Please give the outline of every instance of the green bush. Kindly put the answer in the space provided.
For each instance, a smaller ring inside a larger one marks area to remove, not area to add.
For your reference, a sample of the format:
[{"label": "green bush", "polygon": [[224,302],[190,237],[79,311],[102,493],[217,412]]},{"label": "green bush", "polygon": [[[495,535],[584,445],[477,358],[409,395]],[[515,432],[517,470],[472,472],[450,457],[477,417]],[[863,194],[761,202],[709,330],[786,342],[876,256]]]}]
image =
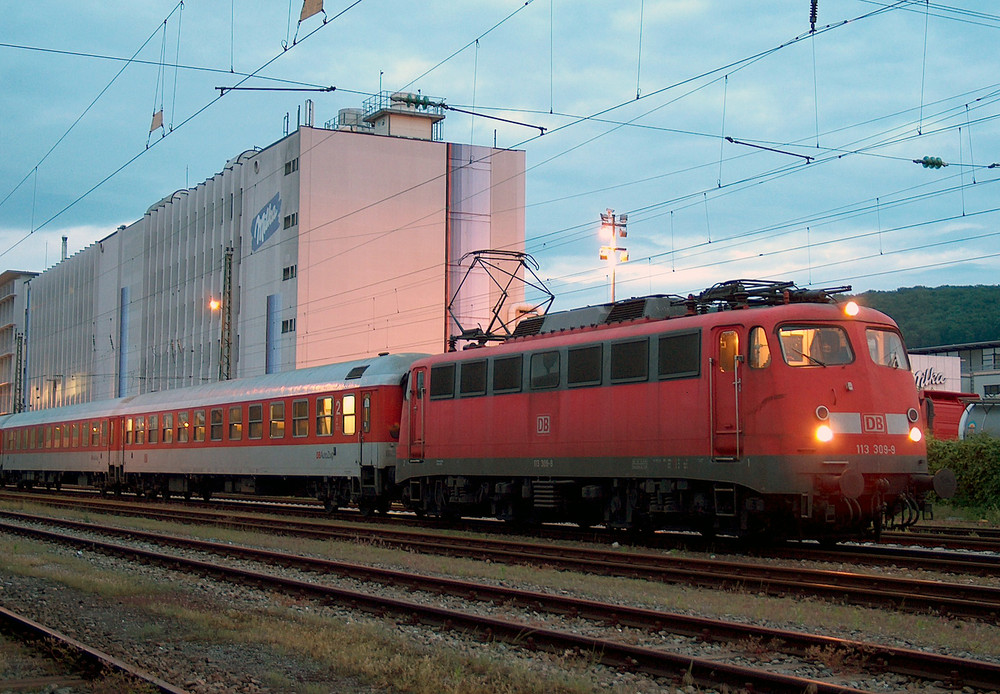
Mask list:
[{"label": "green bush", "polygon": [[964,440],[928,440],[928,465],[932,474],[943,468],[949,468],[954,472],[958,482],[957,491],[951,503],[956,506],[967,506],[994,509],[1000,508],[1000,440],[986,434],[976,434]]}]

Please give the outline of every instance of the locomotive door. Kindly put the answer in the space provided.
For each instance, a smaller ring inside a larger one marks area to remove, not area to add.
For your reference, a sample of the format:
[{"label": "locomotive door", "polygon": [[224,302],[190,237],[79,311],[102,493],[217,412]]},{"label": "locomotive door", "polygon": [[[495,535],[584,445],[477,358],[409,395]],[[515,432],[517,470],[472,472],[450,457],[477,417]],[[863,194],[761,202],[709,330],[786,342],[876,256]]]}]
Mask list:
[{"label": "locomotive door", "polygon": [[744,360],[740,350],[741,330],[740,326],[724,326],[716,329],[713,333],[713,348],[710,358],[709,371],[711,404],[710,404],[712,455],[717,458],[734,459],[740,457],[741,443],[741,416],[740,397],[742,385],[742,366]]},{"label": "locomotive door", "polygon": [[424,455],[424,417],[425,399],[427,395],[426,384],[427,368],[419,367],[414,370],[409,381],[410,390],[408,399],[409,411],[409,452],[408,457],[414,459],[422,459]]}]

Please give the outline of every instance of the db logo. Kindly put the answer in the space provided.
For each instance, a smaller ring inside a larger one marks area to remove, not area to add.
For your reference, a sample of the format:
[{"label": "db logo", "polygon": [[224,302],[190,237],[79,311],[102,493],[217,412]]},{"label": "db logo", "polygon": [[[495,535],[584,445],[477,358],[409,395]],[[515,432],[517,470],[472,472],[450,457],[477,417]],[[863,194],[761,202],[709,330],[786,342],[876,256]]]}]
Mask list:
[{"label": "db logo", "polygon": [[536,433],[539,435],[547,435],[551,433],[551,421],[549,415],[538,415],[536,422]]},{"label": "db logo", "polygon": [[862,417],[862,430],[866,433],[886,433],[887,431],[885,416],[880,414],[864,414]]}]

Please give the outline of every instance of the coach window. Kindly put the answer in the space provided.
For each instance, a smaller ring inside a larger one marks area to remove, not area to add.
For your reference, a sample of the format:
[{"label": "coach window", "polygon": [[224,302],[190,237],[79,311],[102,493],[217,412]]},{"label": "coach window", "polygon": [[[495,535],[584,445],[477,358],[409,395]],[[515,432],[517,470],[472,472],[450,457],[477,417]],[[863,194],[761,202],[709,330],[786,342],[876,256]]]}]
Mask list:
[{"label": "coach window", "polygon": [[431,399],[435,399],[450,398],[454,396],[455,374],[455,363],[431,367],[431,372],[430,395]]},{"label": "coach window", "polygon": [[749,340],[749,367],[756,369],[762,369],[768,367],[771,362],[771,357],[766,332],[762,327],[758,326],[751,329]]},{"label": "coach window", "polygon": [[610,347],[611,367],[611,382],[619,382],[645,381],[648,377],[649,343],[648,339],[644,339],[624,342],[612,343]]},{"label": "coach window", "polygon": [[350,436],[356,434],[356,420],[355,395],[344,395],[342,401],[343,434]]},{"label": "coach window", "polygon": [[49,450],[52,446],[52,429],[51,425],[46,425],[44,429],[44,439],[45,437],[44,447]]},{"label": "coach window", "polygon": [[79,446],[79,424],[74,422],[71,426],[71,446],[75,448]]},{"label": "coach window", "polygon": [[700,332],[695,332],[676,334],[672,333],[660,336],[658,340],[658,378],[665,379],[691,377],[698,376],[700,372]]},{"label": "coach window", "polygon": [[476,360],[478,361],[463,362],[460,366],[460,382],[459,391],[462,396],[467,396],[484,395],[486,391],[486,360]]},{"label": "coach window", "polygon": [[519,392],[522,387],[522,368],[523,360],[521,355],[510,357],[496,358],[493,362],[493,393]]},{"label": "coach window", "polygon": [[96,420],[90,422],[90,444],[95,447],[100,445],[100,423]]},{"label": "coach window", "polygon": [[560,378],[560,364],[559,353],[555,351],[532,353],[530,361],[530,383],[533,390],[556,388],[559,384]]},{"label": "coach window", "polygon": [[212,408],[210,411],[210,437],[212,441],[221,441],[223,437],[223,408]]},{"label": "coach window", "polygon": [[316,431],[318,436],[330,436],[333,432],[333,397],[321,397],[316,399]]},{"label": "coach window", "polygon": [[205,431],[206,427],[205,412],[204,410],[195,410],[193,413],[193,429],[194,427],[193,438],[193,442],[201,442],[205,441]]},{"label": "coach window", "polygon": [[159,421],[158,416],[154,414],[149,416],[148,421],[148,444],[155,444],[158,442],[159,428]]},{"label": "coach window", "polygon": [[271,439],[279,439],[284,437],[285,425],[285,411],[284,402],[272,402],[269,406],[269,434]]},{"label": "coach window", "polygon": [[134,420],[131,418],[127,418],[125,422],[125,444],[132,444],[134,440]]},{"label": "coach window", "polygon": [[370,432],[371,424],[371,399],[370,395],[366,394],[362,398],[362,431],[366,433]]},{"label": "coach window", "polygon": [[730,372],[734,371],[740,354],[739,335],[736,331],[729,331],[720,332],[718,345],[719,367],[722,372]]},{"label": "coach window", "polygon": [[229,440],[234,441],[238,441],[242,439],[243,424],[242,423],[242,406],[229,407]]},{"label": "coach window", "polygon": [[189,414],[186,410],[178,413],[177,418],[177,439],[178,443],[187,443],[189,440]]},{"label": "coach window", "polygon": [[601,383],[603,363],[603,350],[601,345],[593,345],[585,347],[569,349],[567,355],[567,383],[569,387],[589,385],[597,385]]},{"label": "coach window", "polygon": [[174,433],[173,424],[174,422],[172,413],[164,413],[162,419],[162,442],[165,444],[172,444],[174,439]]},{"label": "coach window", "polygon": [[262,438],[263,428],[263,408],[261,403],[248,405],[248,438],[258,440]]},{"label": "coach window", "polygon": [[145,444],[145,417],[137,417],[136,421],[135,444]]},{"label": "coach window", "polygon": [[100,421],[100,447],[106,447],[108,446],[110,431],[110,421],[106,419]]},{"label": "coach window", "polygon": [[293,437],[304,437],[308,436],[309,430],[308,426],[309,418],[308,400],[293,400],[292,407],[292,433]]}]

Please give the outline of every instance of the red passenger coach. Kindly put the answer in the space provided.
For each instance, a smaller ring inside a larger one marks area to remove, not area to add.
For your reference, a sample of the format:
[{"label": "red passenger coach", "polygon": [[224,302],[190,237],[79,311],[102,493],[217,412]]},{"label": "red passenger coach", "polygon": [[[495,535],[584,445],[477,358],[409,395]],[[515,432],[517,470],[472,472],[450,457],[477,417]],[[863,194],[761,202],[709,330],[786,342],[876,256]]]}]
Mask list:
[{"label": "red passenger coach", "polygon": [[[899,329],[886,315],[852,304],[849,313],[831,297],[836,290],[805,291],[788,284],[742,280],[725,283],[692,298],[647,297],[524,320],[511,339],[496,347],[468,349],[416,361],[410,372],[396,475],[404,501],[417,512],[444,515],[485,515],[517,520],[561,520],[642,529],[671,528],[753,535],[835,538],[878,533],[884,525],[915,523],[933,483],[928,471],[917,395]],[[955,479],[948,472],[935,479],[939,494],[950,497]]]},{"label": "red passenger coach", "polygon": [[305,495],[318,497],[330,508],[353,502],[368,510],[387,507],[394,479],[403,380],[411,363],[420,355],[388,355],[370,359],[98,402],[10,415],[1,422],[3,450],[0,454],[0,477],[6,485],[58,487],[63,484],[91,485],[106,491],[132,491],[150,496],[175,494],[207,498],[216,492]]}]

